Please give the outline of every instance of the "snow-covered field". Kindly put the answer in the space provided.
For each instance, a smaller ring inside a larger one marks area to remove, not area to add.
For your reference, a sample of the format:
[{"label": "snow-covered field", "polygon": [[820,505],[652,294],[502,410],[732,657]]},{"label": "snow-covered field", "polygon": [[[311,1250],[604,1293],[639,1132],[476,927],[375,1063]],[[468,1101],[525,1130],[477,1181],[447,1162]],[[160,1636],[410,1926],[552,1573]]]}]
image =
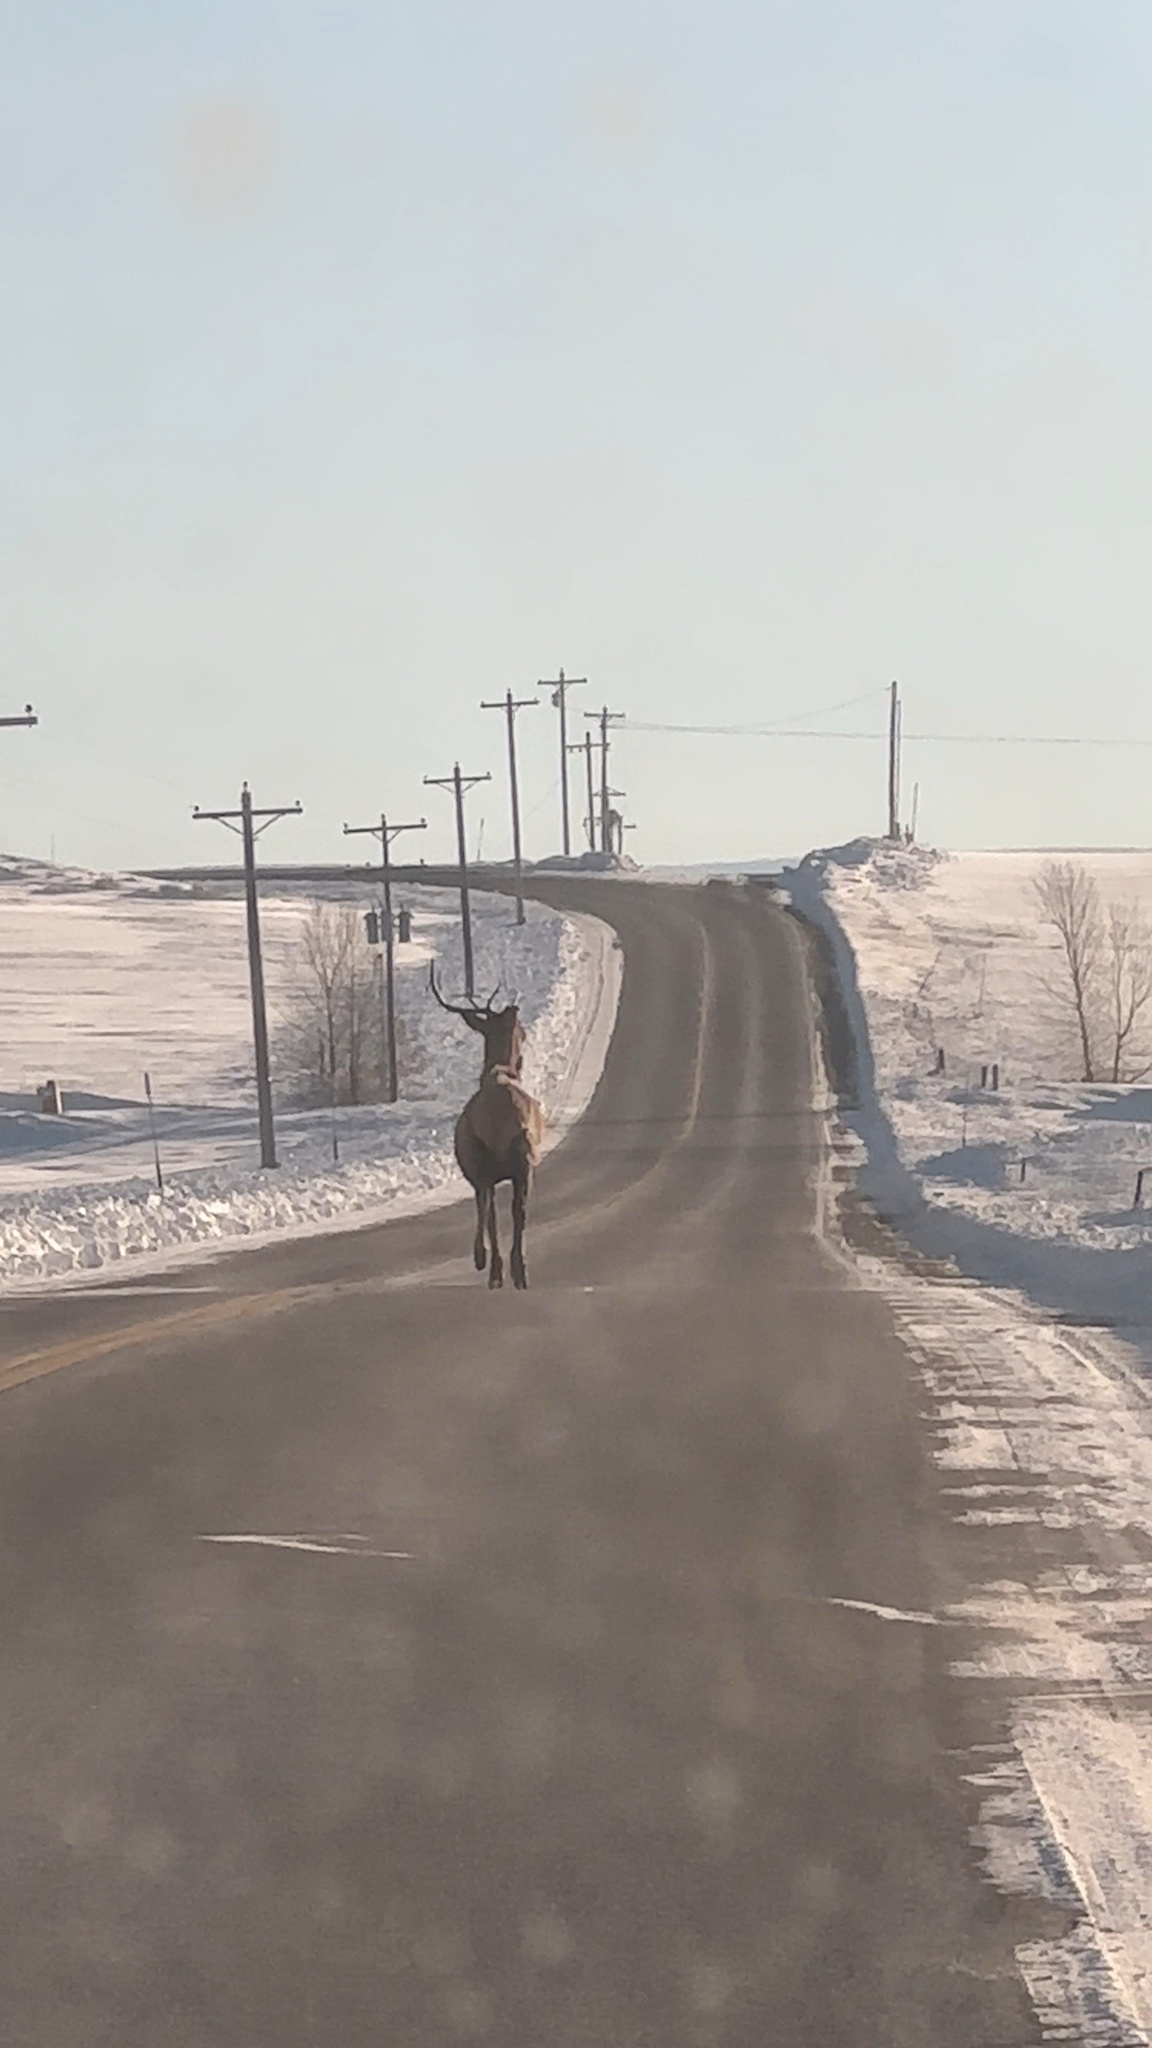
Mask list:
[{"label": "snow-covered field", "polygon": [[[460,1194],[461,1186],[452,1153],[452,1126],[478,1074],[479,1040],[434,1005],[427,988],[428,961],[436,956],[447,992],[462,987],[458,898],[441,890],[404,890],[414,913],[413,942],[397,949],[397,1007],[411,1067],[398,1105],[308,1112],[278,1107],[278,1171],[258,1171],[243,902],[126,878],[99,877],[11,862],[0,865],[0,1288],[59,1281],[131,1260],[133,1267],[234,1240],[362,1222]],[[477,895],[473,907],[478,987],[516,992],[528,1034],[525,1079],[546,1107],[554,1143],[589,1098],[607,1047],[619,985],[618,953],[605,926],[528,906],[528,925],[517,931],[507,899]],[[282,895],[261,900],[262,933],[272,1032],[296,977],[307,898]],[[143,1080],[151,1073],[165,1187],[157,1190]],[[38,1114],[34,1090],[51,1076],[62,1088],[64,1116]]]},{"label": "snow-covered field", "polygon": [[[1000,1885],[1047,1898],[1067,1913],[1071,1932],[1018,1951],[1046,2037],[1128,2048],[1152,2042],[1152,1314],[1152,1245],[1146,1213],[1131,1208],[1137,1167],[1152,1163],[1152,1086],[1089,1086],[1069,1079],[1068,1054],[1040,992],[1050,948],[1030,890],[1038,854],[937,855],[864,843],[810,858],[787,877],[794,903],[829,935],[857,1055],[857,1106],[842,1113],[860,1155],[860,1183],[908,1242],[953,1262],[962,1279],[920,1277],[888,1259],[859,1257],[862,1277],[884,1290],[923,1379],[924,1402],[954,1515],[993,1552],[993,1574],[977,1596],[933,1619],[956,1633],[956,1672],[1006,1696],[1011,1740],[971,1755],[970,1782],[983,1801],[977,1839]],[[1152,906],[1152,854],[1081,855],[1105,898]],[[979,1087],[981,1066],[1000,1065],[999,1091]]]}]

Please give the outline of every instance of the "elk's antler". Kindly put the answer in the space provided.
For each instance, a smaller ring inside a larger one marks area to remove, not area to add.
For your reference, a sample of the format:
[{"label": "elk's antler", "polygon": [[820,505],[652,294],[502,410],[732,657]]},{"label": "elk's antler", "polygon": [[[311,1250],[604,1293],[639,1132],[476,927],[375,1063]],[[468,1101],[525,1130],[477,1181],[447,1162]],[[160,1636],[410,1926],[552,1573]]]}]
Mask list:
[{"label": "elk's antler", "polygon": [[496,997],[499,993],[499,984],[482,1006],[474,1001],[458,1005],[445,999],[437,985],[435,975],[435,962],[431,961],[429,971],[429,985],[435,998],[442,1008],[451,1013],[466,1017],[491,1016]]}]

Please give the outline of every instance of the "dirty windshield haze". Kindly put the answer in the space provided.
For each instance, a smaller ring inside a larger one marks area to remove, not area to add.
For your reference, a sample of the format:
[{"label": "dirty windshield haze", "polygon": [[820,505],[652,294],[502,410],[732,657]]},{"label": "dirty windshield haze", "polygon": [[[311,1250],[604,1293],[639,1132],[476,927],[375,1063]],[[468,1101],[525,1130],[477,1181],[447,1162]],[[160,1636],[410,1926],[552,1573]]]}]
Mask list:
[{"label": "dirty windshield haze", "polygon": [[1152,851],[1148,842],[1152,16],[1134,0],[552,0],[3,0],[0,15],[0,1734],[0,2043],[17,2048],[1152,2048]]}]

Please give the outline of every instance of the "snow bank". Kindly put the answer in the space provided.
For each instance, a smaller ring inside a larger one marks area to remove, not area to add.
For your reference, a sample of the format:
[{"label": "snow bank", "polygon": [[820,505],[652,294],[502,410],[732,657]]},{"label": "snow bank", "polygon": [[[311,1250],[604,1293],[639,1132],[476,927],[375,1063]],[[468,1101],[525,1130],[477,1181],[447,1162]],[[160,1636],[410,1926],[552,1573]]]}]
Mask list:
[{"label": "snow bank", "polygon": [[[479,1040],[434,1004],[427,989],[427,963],[436,957],[446,991],[462,986],[458,901],[447,892],[405,889],[415,917],[413,942],[397,953],[397,1006],[411,1067],[401,1103],[314,1113],[277,1109],[278,1171],[257,1170],[243,902],[83,889],[38,891],[23,873],[0,883],[0,1036],[14,1086],[0,1097],[0,1272],[4,1289],[64,1280],[132,1260],[133,1269],[229,1243],[359,1223],[459,1196],[461,1186],[451,1147],[455,1117],[478,1075]],[[517,929],[507,899],[478,896],[473,902],[477,985],[516,993],[528,1035],[524,1077],[545,1107],[554,1144],[590,1098],[602,1065],[620,988],[619,957],[612,934],[595,919],[564,917],[530,904],[527,925]],[[261,905],[271,1015],[285,1000],[306,908],[304,899],[272,898]],[[157,1191],[141,1076],[152,1073],[166,1188]],[[59,1119],[35,1115],[31,1087],[50,1075],[62,1082],[66,1114]]]},{"label": "snow bank", "polygon": [[[1054,1311],[1128,1327],[1152,1360],[1152,1346],[1139,1334],[1152,1319],[1152,1208],[1133,1208],[1137,1171],[1152,1162],[1152,1085],[1117,1087],[1076,1083],[1042,983],[1050,968],[1054,939],[1043,927],[1030,885],[1043,857],[1036,854],[941,854],[861,841],[805,860],[785,878],[793,901],[828,937],[856,1044],[858,1103],[849,1116],[867,1151],[861,1182],[882,1213],[925,1250],[954,1260],[973,1277],[1019,1287]],[[1080,855],[1106,897],[1152,904],[1152,854]],[[999,1089],[980,1086],[982,1069],[999,1068]],[[946,1068],[934,1071],[940,1049]]]}]

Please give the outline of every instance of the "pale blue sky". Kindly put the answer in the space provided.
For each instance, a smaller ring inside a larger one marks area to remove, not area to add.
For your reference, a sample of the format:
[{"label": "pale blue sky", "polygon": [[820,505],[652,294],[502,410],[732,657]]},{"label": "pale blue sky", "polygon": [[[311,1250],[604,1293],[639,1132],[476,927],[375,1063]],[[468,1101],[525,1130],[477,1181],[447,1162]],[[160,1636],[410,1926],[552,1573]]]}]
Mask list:
[{"label": "pale blue sky", "polygon": [[[343,858],[342,819],[429,813],[428,857],[450,851],[449,804],[421,775],[491,767],[500,783],[473,803],[490,851],[506,845],[502,730],[476,702],[564,667],[637,719],[725,723],[786,717],[873,689],[877,700],[831,723],[880,722],[883,685],[902,678],[909,729],[1152,733],[1147,690],[1152,512],[1152,16],[1145,5],[973,0],[717,0],[704,4],[289,0],[7,0],[0,7],[0,711],[34,699],[45,720],[37,733],[0,733],[0,845],[106,865],[227,856],[229,846],[188,809],[230,801],[247,774],[260,801],[302,798],[306,819],[277,828],[278,856]],[[792,850],[883,825],[882,761],[876,749],[634,734],[616,754],[641,857],[682,861]],[[947,844],[1148,841],[1152,752],[1053,754],[910,748],[925,834]],[[529,850],[555,844],[554,713],[521,718]]]}]

